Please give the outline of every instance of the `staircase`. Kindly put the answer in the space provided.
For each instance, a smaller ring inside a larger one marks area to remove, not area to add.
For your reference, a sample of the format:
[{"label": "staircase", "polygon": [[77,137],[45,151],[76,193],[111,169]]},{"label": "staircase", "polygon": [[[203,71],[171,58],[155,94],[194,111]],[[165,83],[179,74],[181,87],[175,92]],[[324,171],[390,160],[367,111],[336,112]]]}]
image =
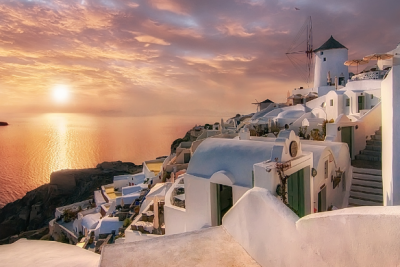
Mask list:
[{"label": "staircase", "polygon": [[381,132],[382,134],[381,127],[377,131],[376,130],[374,135],[371,135],[371,139],[366,141],[366,147],[365,149],[360,151],[360,154],[356,155],[355,158],[357,160],[370,161],[377,162],[381,162],[382,146],[382,137]]},{"label": "staircase", "polygon": [[360,206],[382,206],[383,204],[382,176],[382,171],[374,169],[366,169],[353,167],[353,177],[350,192],[349,202],[348,207]]}]

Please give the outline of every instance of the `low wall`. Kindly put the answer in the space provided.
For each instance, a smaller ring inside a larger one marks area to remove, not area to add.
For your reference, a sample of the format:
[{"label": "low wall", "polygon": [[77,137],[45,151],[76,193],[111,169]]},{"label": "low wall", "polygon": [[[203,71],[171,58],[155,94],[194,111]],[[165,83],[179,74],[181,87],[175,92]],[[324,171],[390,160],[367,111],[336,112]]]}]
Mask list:
[{"label": "low wall", "polygon": [[52,237],[53,236],[57,241],[57,236],[58,238],[61,234],[61,233],[65,234],[68,239],[70,244],[74,244],[74,245],[78,243],[78,238],[75,234],[58,223],[54,221]]},{"label": "low wall", "polygon": [[350,208],[308,215],[300,219],[278,199],[265,189],[253,188],[247,192],[223,218],[223,226],[244,248],[260,265],[265,266],[397,266],[400,261],[400,256],[398,252],[400,248],[400,207],[364,207]]}]

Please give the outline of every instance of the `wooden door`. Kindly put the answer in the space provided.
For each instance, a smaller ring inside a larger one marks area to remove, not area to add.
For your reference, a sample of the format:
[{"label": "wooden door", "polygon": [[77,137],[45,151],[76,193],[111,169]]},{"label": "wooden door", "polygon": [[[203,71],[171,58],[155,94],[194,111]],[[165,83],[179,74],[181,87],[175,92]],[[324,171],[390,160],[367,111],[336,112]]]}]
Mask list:
[{"label": "wooden door", "polygon": [[305,207],[304,186],[304,173],[303,169],[291,175],[290,176],[288,180],[288,198],[289,206],[296,212],[299,217],[303,217],[305,214]]}]

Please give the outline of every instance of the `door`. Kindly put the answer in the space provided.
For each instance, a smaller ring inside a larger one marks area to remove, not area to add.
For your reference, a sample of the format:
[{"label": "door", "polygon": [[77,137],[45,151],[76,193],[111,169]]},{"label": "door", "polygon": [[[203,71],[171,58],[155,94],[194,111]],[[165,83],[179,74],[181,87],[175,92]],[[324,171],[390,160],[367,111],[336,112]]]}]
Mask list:
[{"label": "door", "polygon": [[364,96],[358,96],[358,108],[357,113],[358,113],[365,108],[364,105]]},{"label": "door", "polygon": [[291,208],[296,212],[299,217],[303,217],[305,214],[305,207],[304,186],[304,171],[303,169],[293,174],[288,178],[288,203]]},{"label": "door", "polygon": [[341,140],[343,143],[347,143],[349,148],[350,157],[352,158],[353,157],[352,148],[352,128],[354,127],[342,127],[341,130]]},{"label": "door", "polygon": [[184,163],[189,163],[191,156],[191,154],[189,153],[184,153]]},{"label": "door", "polygon": [[223,217],[226,213],[233,205],[233,200],[232,187],[224,185],[218,184],[216,184],[217,188],[217,211],[218,225],[222,225],[222,219]]},{"label": "door", "polygon": [[319,193],[318,194],[318,212],[321,212],[326,211],[326,186],[323,186],[323,187]]}]

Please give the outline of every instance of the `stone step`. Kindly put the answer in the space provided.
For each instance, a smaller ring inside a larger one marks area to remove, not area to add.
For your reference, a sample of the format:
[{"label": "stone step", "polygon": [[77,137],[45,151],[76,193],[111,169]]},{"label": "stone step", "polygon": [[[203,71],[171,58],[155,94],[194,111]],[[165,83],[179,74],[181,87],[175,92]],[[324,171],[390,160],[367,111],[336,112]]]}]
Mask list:
[{"label": "stone step", "polygon": [[366,155],[368,155],[380,157],[381,155],[381,151],[367,150],[363,150],[359,152],[361,152],[361,154]]},{"label": "stone step", "polygon": [[352,185],[351,187],[351,191],[358,192],[373,193],[371,194],[381,195],[382,197],[383,191],[382,189],[369,187],[357,185]]},{"label": "stone step", "polygon": [[374,140],[370,139],[366,141],[367,143],[367,145],[378,146],[382,146],[382,141],[378,140]]},{"label": "stone step", "polygon": [[378,195],[361,192],[357,192],[351,191],[350,193],[350,197],[356,199],[361,199],[370,201],[374,201],[379,203],[383,203],[383,197],[382,195]]},{"label": "stone step", "polygon": [[377,145],[366,145],[366,146],[365,150],[380,151],[382,151],[382,147]]},{"label": "stone step", "polygon": [[352,185],[355,185],[367,187],[380,189],[384,188],[382,186],[382,182],[371,181],[361,180],[353,178],[352,183]]},{"label": "stone step", "polygon": [[383,136],[379,135],[374,134],[376,135],[371,135],[371,139],[374,140],[382,140],[381,136],[382,137]]},{"label": "stone step", "polygon": [[367,200],[356,198],[350,197],[349,200],[349,206],[382,206],[383,204],[383,202],[378,202]]},{"label": "stone step", "polygon": [[381,146],[382,144],[382,142],[378,140],[366,140],[366,144],[368,145]]},{"label": "stone step", "polygon": [[369,181],[380,182],[382,182],[382,177],[377,175],[372,175],[361,173],[354,173],[353,171],[353,179]]},{"label": "stone step", "polygon": [[353,173],[357,173],[361,174],[362,173],[372,175],[382,176],[382,170],[372,169],[368,169],[353,167]]},{"label": "stone step", "polygon": [[359,154],[361,155],[357,155],[356,154],[355,159],[359,160],[374,161],[379,162],[381,161],[381,157],[371,156],[372,155],[367,155]]}]

